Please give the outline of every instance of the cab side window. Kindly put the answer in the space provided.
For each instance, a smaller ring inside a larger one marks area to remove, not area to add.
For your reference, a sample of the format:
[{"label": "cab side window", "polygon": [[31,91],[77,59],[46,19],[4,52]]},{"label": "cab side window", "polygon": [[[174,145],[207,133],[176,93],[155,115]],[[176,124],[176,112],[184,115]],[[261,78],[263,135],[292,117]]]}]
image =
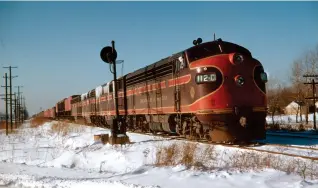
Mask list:
[{"label": "cab side window", "polygon": [[183,56],[181,56],[178,58],[179,68],[180,70],[184,70],[183,69],[187,68],[187,64]]},{"label": "cab side window", "polygon": [[182,56],[181,56],[175,59],[175,72],[177,72],[181,71],[186,68],[187,68],[187,64],[184,57]]}]

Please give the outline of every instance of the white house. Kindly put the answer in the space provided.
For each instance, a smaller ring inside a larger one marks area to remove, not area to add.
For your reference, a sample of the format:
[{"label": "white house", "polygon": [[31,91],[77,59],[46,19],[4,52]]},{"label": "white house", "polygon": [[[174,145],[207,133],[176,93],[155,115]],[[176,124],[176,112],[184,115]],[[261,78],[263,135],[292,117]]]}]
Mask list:
[{"label": "white house", "polygon": [[287,105],[284,110],[285,114],[288,115],[296,115],[298,110],[299,110],[299,104],[293,101]]},{"label": "white house", "polygon": [[[284,110],[284,113],[287,115],[296,115],[298,110],[299,110],[299,104],[293,101],[287,105]],[[302,114],[305,114],[306,112],[306,108],[304,105],[302,108]],[[318,102],[315,103],[316,108],[318,108]]]}]

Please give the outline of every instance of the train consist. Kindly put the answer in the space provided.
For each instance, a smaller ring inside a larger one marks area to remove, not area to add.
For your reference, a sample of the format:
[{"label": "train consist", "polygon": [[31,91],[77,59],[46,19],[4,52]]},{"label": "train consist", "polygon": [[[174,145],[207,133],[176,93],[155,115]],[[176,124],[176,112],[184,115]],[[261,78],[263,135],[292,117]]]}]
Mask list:
[{"label": "train consist", "polygon": [[[162,132],[207,139],[213,142],[225,142],[246,141],[265,138],[265,120],[267,111],[266,88],[267,76],[261,63],[253,57],[250,51],[239,45],[220,39],[203,43],[194,43],[195,45],[185,50],[167,57],[147,66],[118,78],[117,84],[118,92],[118,105],[120,117],[127,125],[127,130],[157,133]],[[114,98],[114,81],[110,81],[83,94],[71,96],[60,101],[53,107],[42,112],[37,115],[55,119],[68,118],[76,121],[83,119],[87,123],[103,127],[111,127],[116,114]]]}]

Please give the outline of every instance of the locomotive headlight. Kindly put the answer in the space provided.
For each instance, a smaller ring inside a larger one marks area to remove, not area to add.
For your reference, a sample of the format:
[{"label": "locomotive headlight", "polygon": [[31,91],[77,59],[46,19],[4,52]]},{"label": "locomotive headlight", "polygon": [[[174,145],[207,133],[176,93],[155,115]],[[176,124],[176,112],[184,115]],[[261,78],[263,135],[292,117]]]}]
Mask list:
[{"label": "locomotive headlight", "polygon": [[268,80],[267,75],[265,72],[262,72],[260,75],[261,80],[265,83],[267,83]]},{"label": "locomotive headlight", "polygon": [[230,62],[235,65],[241,64],[244,60],[244,58],[242,54],[238,53],[233,53],[235,54],[230,54],[229,59],[230,57]]},{"label": "locomotive headlight", "polygon": [[244,60],[244,59],[243,55],[239,54],[240,53],[235,53],[233,57],[233,61],[235,64],[239,64],[243,62]]},{"label": "locomotive headlight", "polygon": [[245,82],[244,78],[240,75],[237,75],[234,79],[236,84],[239,86],[243,86]]}]

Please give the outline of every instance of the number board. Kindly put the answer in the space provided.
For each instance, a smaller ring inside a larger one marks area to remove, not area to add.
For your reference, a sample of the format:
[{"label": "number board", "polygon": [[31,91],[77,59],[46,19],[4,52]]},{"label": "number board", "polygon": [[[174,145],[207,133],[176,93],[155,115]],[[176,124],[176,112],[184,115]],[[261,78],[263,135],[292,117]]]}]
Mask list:
[{"label": "number board", "polygon": [[215,82],[216,80],[216,74],[214,73],[209,73],[207,74],[200,74],[196,76],[196,83],[202,83]]}]

